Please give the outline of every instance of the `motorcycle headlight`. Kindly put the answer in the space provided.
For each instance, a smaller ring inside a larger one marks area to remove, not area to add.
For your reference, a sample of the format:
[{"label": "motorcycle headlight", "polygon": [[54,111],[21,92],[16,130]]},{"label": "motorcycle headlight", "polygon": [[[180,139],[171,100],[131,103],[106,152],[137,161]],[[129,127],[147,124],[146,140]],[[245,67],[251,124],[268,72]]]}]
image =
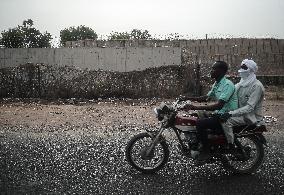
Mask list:
[{"label": "motorcycle headlight", "polygon": [[162,110],[158,108],[154,108],[154,112],[159,121],[163,120],[164,116],[162,113]]},{"label": "motorcycle headlight", "polygon": [[159,114],[158,112],[158,108],[154,108],[154,112],[156,116],[157,118]]}]

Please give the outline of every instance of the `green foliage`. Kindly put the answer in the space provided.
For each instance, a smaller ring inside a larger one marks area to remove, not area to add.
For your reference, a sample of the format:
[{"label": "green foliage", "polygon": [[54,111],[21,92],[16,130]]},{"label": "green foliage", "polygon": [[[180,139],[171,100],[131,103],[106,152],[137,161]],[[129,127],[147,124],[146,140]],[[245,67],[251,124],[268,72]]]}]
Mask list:
[{"label": "green foliage", "polygon": [[165,40],[181,40],[182,39],[182,35],[181,35],[178,33],[172,33],[168,34],[165,38]]},{"label": "green foliage", "polygon": [[20,48],[24,47],[24,38],[21,31],[17,28],[12,28],[14,29],[9,29],[8,31],[4,31],[0,34],[2,34],[1,42],[1,46],[2,45],[7,48]]},{"label": "green foliage", "polygon": [[137,29],[133,29],[130,34],[131,35],[131,39],[136,40],[147,40],[151,39],[151,35],[150,35],[148,30],[144,30],[144,31]]},{"label": "green foliage", "polygon": [[125,32],[112,32],[108,38],[110,40],[129,40],[131,36],[130,35],[129,33]]},{"label": "green foliage", "polygon": [[2,45],[7,48],[43,48],[49,47],[51,46],[50,42],[52,38],[51,34],[47,32],[43,33],[40,32],[40,31],[33,27],[33,21],[30,19],[23,21],[23,25],[12,29],[7,30],[9,31],[4,31],[2,32],[1,45]]},{"label": "green foliage", "polygon": [[109,37],[107,38],[110,40],[147,40],[151,39],[151,36],[147,30],[142,31],[142,30],[137,29],[133,29],[130,33],[126,32],[115,32],[111,33]]},{"label": "green foliage", "polygon": [[73,27],[65,28],[65,29],[60,31],[60,41],[62,45],[65,45],[66,41],[73,41],[89,39],[97,39],[98,36],[97,36],[96,32],[92,29],[88,27],[82,25],[77,27]]},{"label": "green foliage", "polygon": [[24,20],[23,23],[23,27],[32,27],[33,25],[33,20],[29,19],[28,20]]}]

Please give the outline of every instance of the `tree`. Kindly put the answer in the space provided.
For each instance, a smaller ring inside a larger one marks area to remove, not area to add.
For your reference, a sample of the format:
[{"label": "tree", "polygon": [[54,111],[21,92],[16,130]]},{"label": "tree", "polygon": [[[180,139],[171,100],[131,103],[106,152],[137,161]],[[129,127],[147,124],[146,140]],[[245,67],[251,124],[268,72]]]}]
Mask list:
[{"label": "tree", "polygon": [[130,33],[126,32],[114,32],[110,34],[109,39],[110,40],[146,40],[151,39],[151,34],[150,36],[149,31],[145,30],[144,31],[137,29],[133,29]]},{"label": "tree", "polygon": [[113,32],[113,34],[112,32],[108,38],[110,40],[129,40],[131,36],[129,33],[125,32]]},{"label": "tree", "polygon": [[60,41],[62,45],[65,45],[66,41],[73,41],[89,39],[97,39],[98,36],[97,36],[96,32],[92,29],[83,25],[77,27],[73,27],[65,28],[65,29],[60,31]]},{"label": "tree", "polygon": [[23,27],[29,27],[27,26],[32,27],[33,25],[33,20],[29,19],[28,20],[24,20],[23,23]]},{"label": "tree", "polygon": [[50,33],[46,32],[42,34],[40,31],[33,27],[33,20],[29,19],[28,20],[24,20],[22,25],[12,29],[7,30],[9,31],[4,31],[0,34],[2,34],[1,45],[2,45],[7,48],[34,48],[41,47],[39,48],[45,47],[49,47],[51,46],[50,42],[52,39],[52,37]]},{"label": "tree", "polygon": [[1,42],[1,46],[2,45],[7,48],[20,48],[24,47],[24,38],[21,31],[19,29],[15,28],[11,29],[7,30],[9,31],[4,31],[0,34],[2,34]]},{"label": "tree", "polygon": [[168,40],[172,40],[170,41],[175,40],[182,40],[182,38],[183,36],[178,33],[171,33],[167,35],[166,35],[165,39]]},{"label": "tree", "polygon": [[136,40],[143,39],[141,40],[146,40],[151,39],[151,35],[150,35],[148,30],[144,30],[144,31],[137,29],[133,29],[130,34],[131,35],[131,39]]}]

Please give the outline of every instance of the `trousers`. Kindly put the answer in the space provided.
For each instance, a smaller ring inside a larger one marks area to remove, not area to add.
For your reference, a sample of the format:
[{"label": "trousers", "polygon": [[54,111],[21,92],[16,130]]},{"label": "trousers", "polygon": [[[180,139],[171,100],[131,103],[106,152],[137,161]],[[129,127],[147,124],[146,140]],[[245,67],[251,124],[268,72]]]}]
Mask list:
[{"label": "trousers", "polygon": [[232,117],[230,118],[225,122],[221,124],[224,131],[225,136],[226,136],[228,144],[229,143],[234,143],[234,137],[233,130],[233,126],[237,126],[246,125],[247,123],[245,121],[244,117],[240,116],[242,117]]},{"label": "trousers", "polygon": [[221,124],[218,118],[216,117],[209,117],[207,118],[203,118],[198,120],[196,124],[197,134],[198,140],[200,140],[202,144],[205,148],[208,146],[208,140],[207,129],[209,129],[213,130],[214,133],[219,134],[223,133],[223,129]]}]

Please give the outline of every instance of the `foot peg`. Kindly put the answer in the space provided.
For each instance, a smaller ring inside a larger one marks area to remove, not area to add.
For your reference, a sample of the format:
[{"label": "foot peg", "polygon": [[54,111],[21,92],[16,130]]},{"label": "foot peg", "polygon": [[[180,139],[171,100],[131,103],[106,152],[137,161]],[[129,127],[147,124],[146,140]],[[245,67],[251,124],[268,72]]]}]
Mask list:
[{"label": "foot peg", "polygon": [[193,159],[197,159],[200,154],[200,152],[195,150],[191,150],[190,152],[191,156]]}]

